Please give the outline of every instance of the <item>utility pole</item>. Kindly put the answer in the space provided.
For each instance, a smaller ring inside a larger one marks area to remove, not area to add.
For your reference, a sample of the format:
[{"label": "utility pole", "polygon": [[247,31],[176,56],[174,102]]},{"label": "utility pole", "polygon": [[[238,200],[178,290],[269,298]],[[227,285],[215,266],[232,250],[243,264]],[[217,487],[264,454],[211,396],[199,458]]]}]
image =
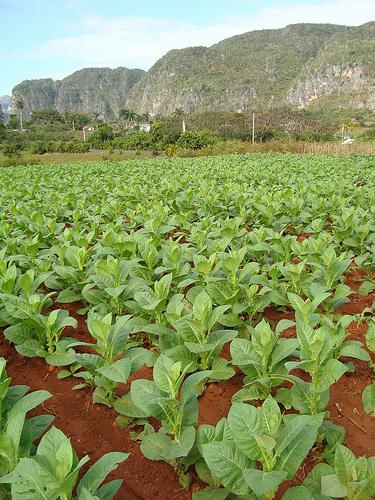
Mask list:
[{"label": "utility pole", "polygon": [[73,119],[72,126],[72,130],[75,131],[75,124]]},{"label": "utility pole", "polygon": [[182,120],[182,132],[185,133],[186,131],[186,127],[185,120]]},{"label": "utility pole", "polygon": [[252,144],[256,143],[255,142],[255,114],[253,111],[252,116]]},{"label": "utility pole", "polygon": [[87,129],[83,128],[83,137],[85,143],[86,141],[86,130]]}]

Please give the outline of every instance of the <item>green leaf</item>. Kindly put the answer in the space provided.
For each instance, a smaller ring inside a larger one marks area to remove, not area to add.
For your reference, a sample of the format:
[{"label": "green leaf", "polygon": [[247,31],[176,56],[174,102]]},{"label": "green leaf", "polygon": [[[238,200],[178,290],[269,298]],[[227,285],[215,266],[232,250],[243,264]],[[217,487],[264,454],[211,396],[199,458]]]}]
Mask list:
[{"label": "green leaf", "polygon": [[262,406],[260,414],[261,418],[261,428],[262,432],[271,436],[276,437],[282,420],[281,412],[279,407],[277,403],[273,397],[269,396],[264,402]]},{"label": "green leaf", "polygon": [[336,359],[331,359],[322,367],[321,372],[320,382],[318,387],[320,392],[324,392],[325,390],[329,389],[332,384],[338,381],[345,372],[347,372],[348,368],[345,364]]},{"label": "green leaf", "polygon": [[186,378],[181,387],[180,396],[180,400],[183,402],[187,401],[192,395],[196,395],[195,392],[196,386],[205,379],[210,377],[212,373],[211,369],[205,371],[197,372],[193,374]]},{"label": "green leaf", "polygon": [[207,487],[197,492],[193,492],[192,499],[193,500],[224,500],[228,497],[229,493],[230,492],[223,488],[217,488],[210,486]]},{"label": "green leaf", "polygon": [[97,489],[100,485],[105,479],[109,473],[116,469],[120,463],[124,462],[129,456],[129,454],[118,452],[112,452],[104,455],[93,465],[90,468],[82,478],[78,485],[77,492],[79,495],[83,488],[85,488],[91,493],[95,493]]},{"label": "green leaf", "polygon": [[262,458],[265,448],[270,448],[271,450],[275,442],[270,437],[262,434],[261,427],[260,413],[255,407],[244,403],[233,403],[228,414],[228,423],[235,442],[241,452],[245,454],[250,459],[256,460]]},{"label": "green leaf", "polygon": [[71,290],[64,290],[57,296],[56,301],[56,302],[61,303],[70,303],[77,302],[81,300],[82,300],[82,296],[76,293]]},{"label": "green leaf", "polygon": [[370,384],[363,390],[362,395],[362,401],[363,407],[366,413],[371,416],[375,418],[375,382],[373,382]]},{"label": "green leaf", "polygon": [[243,472],[244,479],[254,493],[259,497],[263,495],[271,493],[276,491],[281,483],[287,476],[287,472],[283,471],[277,471],[265,472],[260,470],[254,469],[245,469]]},{"label": "green leaf", "polygon": [[289,421],[278,435],[274,454],[277,458],[274,466],[274,470],[284,470],[288,472],[288,479],[291,479],[297,471],[302,462],[309,451],[314,444],[316,440],[318,430],[322,423],[323,419],[323,415],[312,416],[308,415],[299,415]]},{"label": "green leaf", "polygon": [[39,443],[37,452],[38,458],[43,458],[46,463],[50,463],[53,468],[51,471],[57,477],[60,482],[68,475],[72,468],[73,464],[73,449],[69,439],[65,435],[64,433],[55,427],[52,427],[43,437]]},{"label": "green leaf", "polygon": [[105,292],[109,295],[114,299],[116,299],[122,294],[126,287],[125,285],[120,285],[116,287],[111,287],[105,288]]},{"label": "green leaf", "polygon": [[230,345],[230,350],[233,364],[241,366],[242,365],[250,364],[253,357],[252,348],[251,342],[248,340],[239,338],[235,338]]},{"label": "green leaf", "polygon": [[[12,485],[12,498],[19,500],[27,500],[56,499],[55,489],[56,487],[56,481],[47,468],[37,463],[35,459],[29,458],[21,458],[14,472],[9,479]],[[7,477],[0,478],[0,482],[5,482]]]},{"label": "green leaf", "polygon": [[371,352],[375,353],[375,322],[373,319],[369,324],[368,329],[366,335],[366,344],[368,348]]},{"label": "green leaf", "polygon": [[344,343],[339,352],[339,355],[342,356],[353,357],[351,358],[359,359],[365,361],[370,361],[370,357],[368,353],[362,348],[362,343],[358,341],[349,341]]},{"label": "green leaf", "polygon": [[153,372],[153,376],[155,383],[160,390],[172,396],[177,392],[177,388],[176,384],[181,372],[181,362],[175,362],[162,353],[155,363]]},{"label": "green leaf", "polygon": [[214,477],[218,479],[228,490],[238,495],[244,495],[248,493],[249,489],[243,477],[243,470],[254,467],[254,463],[238,450],[234,442],[230,441],[212,442],[202,445],[203,455],[206,462]]},{"label": "green leaf", "polygon": [[126,383],[127,380],[130,374],[131,368],[131,363],[127,358],[123,358],[115,362],[110,365],[106,365],[102,367],[97,369],[97,372],[105,377],[110,380],[117,383]]},{"label": "green leaf", "polygon": [[336,474],[330,474],[332,475],[322,476],[321,481],[321,494],[328,497],[337,498],[341,498],[346,497],[348,493],[346,488],[339,480]]},{"label": "green leaf", "polygon": [[173,460],[176,458],[187,456],[193,445],[195,440],[195,431],[194,427],[187,427],[181,434],[179,440],[175,439],[174,440],[162,432],[160,431],[156,433],[152,432],[142,437],[141,450],[145,457],[151,460],[161,460],[168,461]]},{"label": "green leaf", "polygon": [[212,303],[211,299],[205,290],[201,291],[195,299],[193,306],[193,312],[194,318],[204,324],[207,322],[212,310]]},{"label": "green leaf", "polygon": [[335,453],[335,457],[334,461],[335,467],[335,471],[339,481],[345,486],[349,485],[352,480],[352,472],[354,468],[356,462],[356,458],[352,451],[348,448],[340,444],[336,448]]},{"label": "green leaf", "polygon": [[146,412],[137,407],[132,400],[130,392],[115,401],[114,405],[114,409],[119,413],[128,417],[133,418],[144,418],[150,416],[149,412]]},{"label": "green leaf", "polygon": [[228,361],[223,358],[218,358],[213,361],[211,368],[212,372],[210,378],[214,380],[227,380],[234,376],[235,372],[234,368],[230,365]]},{"label": "green leaf", "polygon": [[132,382],[131,388],[130,392],[132,400],[135,406],[139,408],[142,412],[148,416],[150,416],[152,411],[152,403],[153,403],[166,395],[161,391],[160,391],[154,382],[148,380],[140,379]]},{"label": "green leaf", "polygon": [[282,500],[317,500],[316,498],[307,487],[303,486],[297,486],[295,487],[291,487],[287,489],[282,498]]}]

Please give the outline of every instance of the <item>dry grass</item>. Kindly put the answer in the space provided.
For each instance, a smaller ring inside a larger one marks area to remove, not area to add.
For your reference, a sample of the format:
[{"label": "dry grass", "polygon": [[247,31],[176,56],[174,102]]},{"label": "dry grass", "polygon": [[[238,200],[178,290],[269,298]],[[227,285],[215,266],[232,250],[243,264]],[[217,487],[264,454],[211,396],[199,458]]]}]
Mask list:
[{"label": "dry grass", "polygon": [[365,143],[355,142],[350,145],[344,145],[336,143],[312,143],[292,141],[285,142],[279,141],[271,141],[260,144],[253,144],[246,142],[232,141],[228,141],[211,146],[198,151],[176,151],[176,156],[197,156],[216,155],[232,153],[266,153],[270,152],[285,153],[313,154],[320,155],[329,155],[333,154],[340,155],[348,155],[354,153],[371,154],[375,154],[375,143]]},{"label": "dry grass", "polygon": [[[312,143],[292,141],[287,142],[277,141],[271,141],[260,144],[252,144],[247,142],[235,141],[226,141],[195,151],[175,148],[171,156],[184,157],[189,157],[219,155],[237,153],[267,153],[271,152],[280,153],[288,153],[326,155],[348,155],[354,153],[371,154],[375,154],[375,143],[365,143],[355,142],[350,145],[345,145],[334,143]],[[115,151],[111,154],[106,151],[91,151],[86,153],[49,153],[41,155],[24,154],[19,158],[15,158],[9,159],[0,154],[0,166],[6,167],[19,165],[32,164],[37,164],[44,165],[51,164],[74,163],[88,162],[108,160],[116,161],[140,158],[149,158],[153,156],[150,151],[144,151],[140,152],[132,151]],[[160,155],[165,154],[160,151]]]}]

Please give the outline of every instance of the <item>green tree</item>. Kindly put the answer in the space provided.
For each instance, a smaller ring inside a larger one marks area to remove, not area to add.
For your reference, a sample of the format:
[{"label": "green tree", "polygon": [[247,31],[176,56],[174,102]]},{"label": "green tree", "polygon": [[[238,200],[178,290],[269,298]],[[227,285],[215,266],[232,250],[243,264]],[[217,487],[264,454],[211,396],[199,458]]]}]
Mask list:
[{"label": "green tree", "polygon": [[24,101],[22,97],[18,97],[15,104],[16,109],[19,111],[20,121],[20,126],[21,132],[23,129],[23,110],[25,106],[25,105]]},{"label": "green tree", "polygon": [[8,118],[7,124],[7,128],[13,130],[11,129],[16,129],[18,126],[18,119],[16,114],[10,114]]},{"label": "green tree", "polygon": [[180,108],[176,108],[172,114],[172,116],[176,117],[180,117],[185,115],[186,114],[184,110],[182,109],[184,108],[178,107]]},{"label": "green tree", "polygon": [[90,116],[88,114],[79,112],[65,112],[63,116],[63,120],[67,125],[68,123],[71,128],[74,123],[74,128],[76,129],[80,129],[85,125],[87,125],[92,121]]},{"label": "green tree", "polygon": [[36,110],[31,113],[30,123],[33,124],[47,125],[59,123],[63,122],[63,118],[57,110],[53,109],[42,109],[40,110]]},{"label": "green tree", "polygon": [[119,114],[119,118],[124,120],[126,128],[128,128],[138,119],[138,115],[133,111],[127,108],[124,108],[120,110]]},{"label": "green tree", "polygon": [[98,125],[99,121],[100,112],[93,112],[92,115],[92,119],[95,125],[96,125],[96,129],[98,129]]},{"label": "green tree", "polygon": [[4,123],[4,114],[2,106],[0,104],[0,123]]},{"label": "green tree", "polygon": [[102,143],[107,143],[113,139],[114,135],[112,129],[106,124],[101,124],[98,128],[90,137],[89,142],[95,146],[96,147],[101,147],[106,144]]}]

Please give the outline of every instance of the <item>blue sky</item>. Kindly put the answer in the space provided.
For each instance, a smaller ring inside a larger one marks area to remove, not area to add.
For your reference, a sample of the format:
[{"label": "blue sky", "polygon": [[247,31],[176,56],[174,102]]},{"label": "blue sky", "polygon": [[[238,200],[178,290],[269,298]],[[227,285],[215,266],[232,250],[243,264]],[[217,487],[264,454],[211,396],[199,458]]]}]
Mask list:
[{"label": "blue sky", "polygon": [[303,22],[325,22],[356,25],[375,19],[375,0],[175,0],[62,0],[58,1],[44,0],[0,0],[0,95],[10,94],[12,87],[24,79],[51,77],[59,79],[82,67],[103,66],[116,67],[121,66],[147,69],[160,57],[170,49],[196,45],[210,45],[224,38],[255,29],[282,27],[290,23]]}]

